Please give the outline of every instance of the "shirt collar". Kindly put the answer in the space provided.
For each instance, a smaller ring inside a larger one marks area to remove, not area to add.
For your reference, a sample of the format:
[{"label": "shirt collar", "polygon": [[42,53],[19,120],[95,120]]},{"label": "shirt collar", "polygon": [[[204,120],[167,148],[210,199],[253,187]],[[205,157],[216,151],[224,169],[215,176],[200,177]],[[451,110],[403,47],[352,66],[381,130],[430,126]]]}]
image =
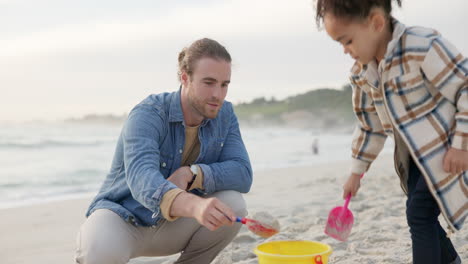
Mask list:
[{"label": "shirt collar", "polygon": [[[181,122],[185,124],[182,110],[181,101],[181,92],[182,86],[180,86],[178,91],[174,93],[170,102],[169,115],[169,122]],[[202,127],[203,127],[211,120],[209,119],[204,119],[200,125]]]},{"label": "shirt collar", "polygon": [[391,21],[393,25],[393,29],[392,40],[388,43],[385,56],[384,57],[385,60],[392,57],[393,52],[406,29],[406,26],[402,23],[400,22],[396,19],[392,17]]},{"label": "shirt collar", "polygon": [[178,91],[174,93],[170,102],[169,115],[169,122],[182,122],[184,121],[182,109],[181,104],[181,86],[180,86]]}]

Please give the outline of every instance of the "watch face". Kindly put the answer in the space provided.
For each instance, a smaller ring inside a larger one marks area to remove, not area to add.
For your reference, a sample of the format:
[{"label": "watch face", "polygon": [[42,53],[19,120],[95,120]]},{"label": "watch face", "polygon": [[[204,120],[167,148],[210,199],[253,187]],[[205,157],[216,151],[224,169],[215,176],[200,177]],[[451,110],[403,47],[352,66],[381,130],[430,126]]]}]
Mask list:
[{"label": "watch face", "polygon": [[196,175],[198,174],[198,169],[196,165],[191,165],[190,169],[193,174]]}]

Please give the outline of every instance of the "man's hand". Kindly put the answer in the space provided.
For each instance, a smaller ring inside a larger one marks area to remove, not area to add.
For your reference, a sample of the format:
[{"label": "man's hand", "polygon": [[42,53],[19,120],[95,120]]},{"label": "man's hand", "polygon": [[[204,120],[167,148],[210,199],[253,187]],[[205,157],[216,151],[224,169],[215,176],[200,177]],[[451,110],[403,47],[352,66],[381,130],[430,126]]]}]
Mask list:
[{"label": "man's hand", "polygon": [[443,167],[445,171],[450,173],[453,174],[459,174],[463,172],[464,171],[468,170],[468,151],[461,150],[453,148],[450,148],[445,155],[443,163]]},{"label": "man's hand", "polygon": [[196,206],[194,216],[197,221],[204,226],[213,231],[224,225],[232,225],[234,222],[236,217],[232,210],[226,205],[216,198],[210,198],[204,199],[202,198],[203,201]]},{"label": "man's hand", "polygon": [[232,225],[234,222],[236,217],[233,210],[216,198],[202,198],[189,193],[181,193],[174,200],[171,207],[171,216],[194,217],[200,224],[213,231],[224,225]]},{"label": "man's hand", "polygon": [[183,190],[186,190],[189,182],[192,180],[193,175],[190,169],[190,168],[191,167],[185,166],[179,168],[168,177],[167,180],[172,182],[173,183],[178,187]]},{"label": "man's hand", "polygon": [[357,193],[360,187],[360,181],[361,175],[352,173],[348,178],[344,186],[343,187],[343,197],[345,200],[347,196],[351,193],[352,196],[354,197]]}]

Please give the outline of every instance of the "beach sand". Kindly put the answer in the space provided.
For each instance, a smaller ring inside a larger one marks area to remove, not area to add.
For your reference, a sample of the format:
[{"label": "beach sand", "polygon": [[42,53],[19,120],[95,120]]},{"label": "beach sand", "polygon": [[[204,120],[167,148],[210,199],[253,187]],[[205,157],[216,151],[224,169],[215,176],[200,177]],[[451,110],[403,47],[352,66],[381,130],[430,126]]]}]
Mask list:
[{"label": "beach sand", "polygon": [[[385,155],[377,159],[370,170],[363,178],[361,189],[357,196],[351,200],[350,207],[354,214],[355,222],[348,242],[340,242],[326,236],[323,231],[329,211],[334,207],[342,204],[341,191],[349,166],[349,162],[339,162],[306,167],[278,169],[267,171],[255,172],[253,188],[245,197],[250,214],[261,211],[265,211],[276,217],[282,228],[280,233],[269,239],[257,237],[244,227],[230,245],[212,263],[225,264],[233,263],[242,264],[258,263],[252,249],[257,245],[265,241],[276,240],[312,240],[329,244],[334,249],[328,263],[411,263],[411,243],[405,216],[405,196],[399,185],[399,180],[394,171],[392,155]],[[2,264],[44,263],[51,264],[73,263],[75,237],[79,227],[84,220],[84,213],[92,197],[85,199],[71,200],[0,210],[0,259]],[[451,237],[464,263],[468,261],[468,228],[465,223],[464,229]],[[147,264],[170,264],[178,257],[176,256],[134,259],[130,263]],[[445,221],[441,218],[442,226],[446,226]]]}]

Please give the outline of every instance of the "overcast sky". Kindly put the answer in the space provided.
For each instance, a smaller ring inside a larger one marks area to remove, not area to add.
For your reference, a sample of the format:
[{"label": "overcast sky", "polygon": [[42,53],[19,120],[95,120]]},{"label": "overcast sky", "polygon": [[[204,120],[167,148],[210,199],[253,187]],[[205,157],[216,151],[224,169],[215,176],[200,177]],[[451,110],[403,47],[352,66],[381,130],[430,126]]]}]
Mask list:
[{"label": "overcast sky", "polygon": [[[214,38],[227,47],[233,58],[233,71],[227,99],[235,103],[248,101],[261,96],[280,99],[321,87],[338,88],[346,83],[349,68],[352,64],[351,59],[344,55],[341,47],[329,38],[324,31],[318,31],[315,26],[312,0],[191,0],[166,1],[158,0],[130,1],[115,0],[0,0],[0,121],[55,120],[70,117],[79,117],[91,113],[108,114],[124,114],[149,94],[177,90],[178,84],[176,75],[178,52],[193,41],[203,37]],[[403,2],[403,8],[395,10],[394,15],[407,25],[419,25],[435,28],[454,44],[464,55],[468,55],[468,31],[465,24],[468,7],[468,0],[412,0]]]}]

